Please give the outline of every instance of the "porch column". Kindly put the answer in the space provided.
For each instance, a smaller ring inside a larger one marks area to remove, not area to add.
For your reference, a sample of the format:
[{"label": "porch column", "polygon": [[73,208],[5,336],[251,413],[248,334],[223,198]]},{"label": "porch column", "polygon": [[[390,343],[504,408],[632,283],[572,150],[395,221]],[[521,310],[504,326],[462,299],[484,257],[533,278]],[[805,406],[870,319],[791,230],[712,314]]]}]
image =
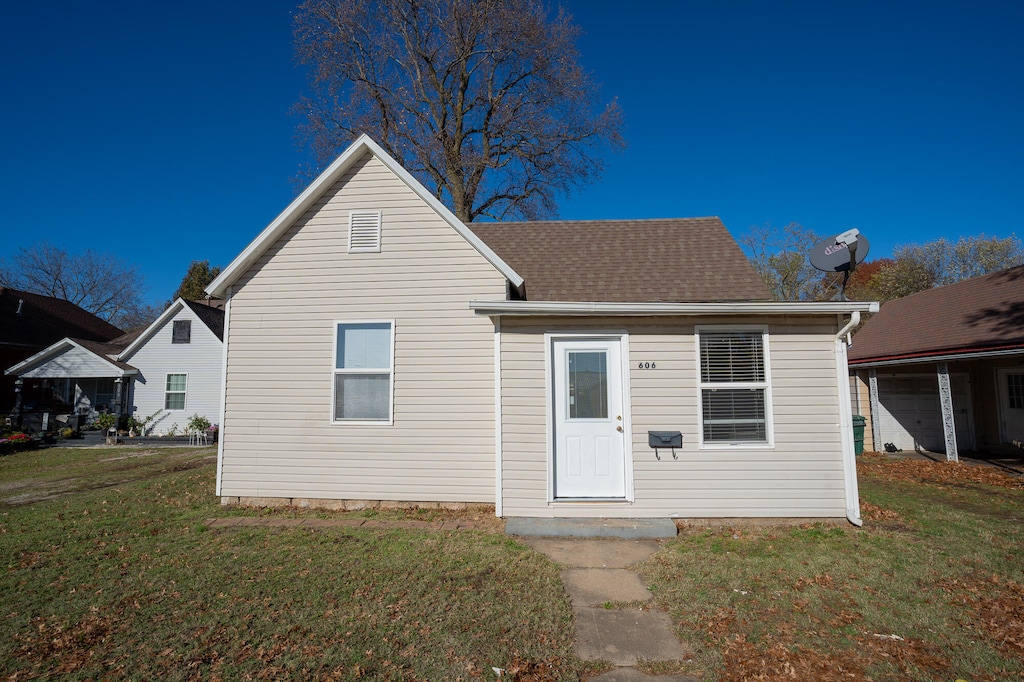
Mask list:
[{"label": "porch column", "polygon": [[123,377],[116,377],[114,380],[115,390],[113,402],[114,404],[114,412],[116,417],[120,418],[123,411],[122,400],[123,390],[122,392],[123,382]]},{"label": "porch column", "polygon": [[872,367],[869,371],[869,391],[870,413],[874,448],[876,452],[884,452],[884,446],[882,439],[880,420],[880,410],[876,370]]},{"label": "porch column", "polygon": [[945,441],[947,461],[958,461],[958,453],[956,440],[955,425],[950,383],[947,363],[937,363],[937,373],[942,421]]},{"label": "porch column", "polygon": [[15,404],[11,415],[15,417],[20,417],[23,399],[23,390],[24,382],[20,375],[15,381]]}]

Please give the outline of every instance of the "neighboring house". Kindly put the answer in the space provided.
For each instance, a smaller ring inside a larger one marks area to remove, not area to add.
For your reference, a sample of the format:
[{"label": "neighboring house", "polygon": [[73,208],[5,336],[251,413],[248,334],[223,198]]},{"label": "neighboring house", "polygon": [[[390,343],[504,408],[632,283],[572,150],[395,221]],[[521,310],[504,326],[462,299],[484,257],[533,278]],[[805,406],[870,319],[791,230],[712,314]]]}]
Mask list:
[{"label": "neighboring house", "polygon": [[[875,303],[773,303],[755,271],[718,219],[463,224],[371,139],[359,138],[235,259],[207,289],[211,295],[227,297],[225,398],[216,488],[224,503],[339,506],[338,500],[494,503],[499,517],[846,517],[860,523],[846,368],[845,335]],[[648,431],[681,432],[681,446],[652,449]]]},{"label": "neighboring house", "polygon": [[[0,368],[6,368],[18,363],[65,337],[75,337],[91,342],[105,342],[122,335],[123,331],[74,304],[64,300],[0,286]],[[12,375],[0,376],[0,412],[5,415],[11,412],[20,396],[16,396],[16,377]],[[45,388],[39,385],[22,387],[30,393],[41,394]],[[26,399],[38,400],[40,396],[35,394]]]},{"label": "neighboring house", "polygon": [[9,369],[5,373],[20,377],[29,385],[47,383],[51,401],[39,408],[24,406],[36,410],[41,409],[53,414],[73,414],[84,422],[91,421],[101,412],[135,416],[138,420],[151,417],[145,431],[150,434],[164,434],[172,430],[182,433],[192,415],[205,416],[214,424],[219,418],[223,356],[224,311],[214,304],[178,299],[155,321],[145,329],[118,337],[107,343],[98,343],[76,338],[65,338]]},{"label": "neighboring house", "polygon": [[881,451],[887,443],[904,450],[916,449],[946,453],[948,459],[957,459],[959,451],[989,451],[1005,444],[1024,448],[1024,265],[988,275],[925,291],[886,303],[855,336],[848,358],[860,412],[869,418],[869,445]]}]

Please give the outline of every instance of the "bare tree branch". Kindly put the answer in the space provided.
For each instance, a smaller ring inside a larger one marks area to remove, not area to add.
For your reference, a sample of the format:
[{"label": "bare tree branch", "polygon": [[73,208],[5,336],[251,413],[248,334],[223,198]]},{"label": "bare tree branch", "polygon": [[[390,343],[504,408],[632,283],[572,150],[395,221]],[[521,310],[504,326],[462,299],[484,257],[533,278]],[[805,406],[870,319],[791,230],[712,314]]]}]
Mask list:
[{"label": "bare tree branch", "polygon": [[579,30],[563,10],[552,18],[536,0],[307,0],[300,6],[294,26],[297,59],[310,67],[311,95],[296,106],[305,119],[300,131],[323,166],[358,133],[367,132],[466,222],[484,216],[534,218],[555,214],[557,196],[593,180],[604,170],[601,155],[606,148],[622,148],[621,113],[615,101],[601,108],[590,77],[580,68],[575,44]]},{"label": "bare tree branch", "polygon": [[88,250],[80,254],[71,254],[59,247],[44,242],[20,250],[12,260],[8,283],[12,287],[69,301],[121,328],[131,321],[146,317],[149,313],[148,306],[143,302],[144,278],[135,267],[117,257]]}]

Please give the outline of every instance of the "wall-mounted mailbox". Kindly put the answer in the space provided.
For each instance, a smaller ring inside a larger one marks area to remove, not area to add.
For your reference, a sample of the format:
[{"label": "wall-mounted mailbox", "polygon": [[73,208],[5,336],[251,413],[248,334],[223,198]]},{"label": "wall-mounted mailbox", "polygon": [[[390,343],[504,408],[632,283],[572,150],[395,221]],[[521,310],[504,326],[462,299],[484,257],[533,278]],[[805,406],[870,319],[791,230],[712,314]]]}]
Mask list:
[{"label": "wall-mounted mailbox", "polygon": [[653,448],[671,448],[682,447],[682,435],[680,431],[649,431],[649,446]]},{"label": "wall-mounted mailbox", "polygon": [[656,458],[660,460],[659,448],[664,448],[672,450],[673,459],[678,459],[674,448],[682,448],[682,435],[680,431],[649,431],[649,446],[655,450]]}]

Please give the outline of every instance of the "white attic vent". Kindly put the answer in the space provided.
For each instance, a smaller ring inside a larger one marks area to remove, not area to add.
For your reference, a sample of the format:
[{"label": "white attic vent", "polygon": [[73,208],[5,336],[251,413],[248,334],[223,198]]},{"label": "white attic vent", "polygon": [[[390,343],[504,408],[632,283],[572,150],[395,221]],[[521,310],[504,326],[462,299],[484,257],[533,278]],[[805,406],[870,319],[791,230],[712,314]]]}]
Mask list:
[{"label": "white attic vent", "polygon": [[381,252],[381,212],[350,212],[349,237],[349,253],[366,253]]}]

